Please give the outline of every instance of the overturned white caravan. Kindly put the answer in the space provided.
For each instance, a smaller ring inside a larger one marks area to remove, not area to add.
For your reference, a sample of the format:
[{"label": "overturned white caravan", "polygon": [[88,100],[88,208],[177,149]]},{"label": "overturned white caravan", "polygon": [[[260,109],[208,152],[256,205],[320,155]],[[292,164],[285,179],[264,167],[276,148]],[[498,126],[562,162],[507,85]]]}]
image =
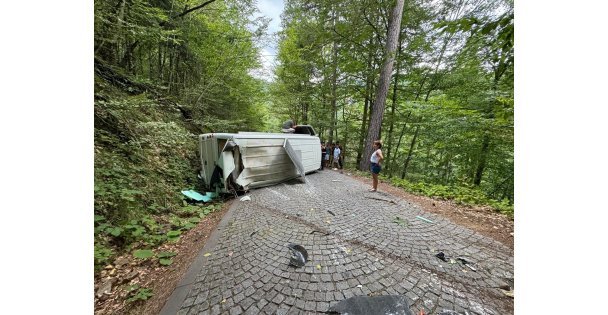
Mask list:
[{"label": "overturned white caravan", "polygon": [[305,181],[305,174],[318,170],[321,165],[321,146],[319,137],[315,136],[314,129],[309,126],[298,126],[295,134],[287,133],[266,133],[250,132],[228,133],[210,133],[199,135],[199,153],[201,164],[200,176],[208,188],[223,193],[248,190],[253,188],[271,185],[301,176]]}]

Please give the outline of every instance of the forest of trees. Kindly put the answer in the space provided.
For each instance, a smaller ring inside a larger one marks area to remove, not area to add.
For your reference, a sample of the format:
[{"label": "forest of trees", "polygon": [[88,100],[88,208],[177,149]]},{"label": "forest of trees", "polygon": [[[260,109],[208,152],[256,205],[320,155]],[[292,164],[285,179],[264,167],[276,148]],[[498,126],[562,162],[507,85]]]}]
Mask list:
[{"label": "forest of trees", "polygon": [[[197,185],[196,135],[207,132],[263,131],[278,132],[282,121],[289,118],[314,127],[323,141],[342,143],[346,166],[365,170],[370,139],[381,138],[384,143],[384,178],[404,187],[435,186],[435,195],[441,195],[437,187],[450,187],[478,193],[512,209],[514,154],[513,131],[513,1],[462,0],[412,1],[365,0],[361,1],[286,0],[282,20],[282,30],[275,39],[267,34],[268,18],[255,18],[256,4],[254,0],[95,0],[94,50],[95,66],[95,260],[97,268],[132,244],[157,245],[191,227],[194,221],[185,218],[183,201],[179,191]],[[253,75],[261,67],[260,48],[272,40],[278,41],[277,65],[272,82]]]},{"label": "forest of trees", "polygon": [[248,0],[210,0],[197,2],[185,0],[95,0],[95,93],[94,97],[95,167],[95,265],[97,270],[118,254],[131,250],[133,246],[153,247],[180,236],[181,232],[193,227],[203,215],[218,208],[212,205],[199,214],[185,206],[180,190],[197,187],[197,134],[208,132],[265,129],[269,113],[266,99],[267,83],[251,74],[253,70],[260,68],[258,57],[259,43],[268,40],[266,33],[268,18],[251,18],[256,9],[255,2]]},{"label": "forest of trees", "polygon": [[[479,188],[492,199],[513,201],[513,31],[513,5],[512,1],[458,0],[430,1],[405,1],[398,35],[396,51],[392,54],[386,48],[393,8],[401,1],[368,0],[362,1],[294,0],[286,2],[279,48],[279,65],[276,71],[276,80],[271,87],[272,102],[277,113],[294,115],[297,122],[314,125],[325,141],[343,143],[347,164],[366,170],[370,144],[376,138],[383,139],[386,162],[383,173],[390,178],[395,177],[411,181]],[[387,58],[394,58],[394,66],[388,78],[382,80],[381,71]],[[378,86],[390,83],[387,97],[377,97]]]}]

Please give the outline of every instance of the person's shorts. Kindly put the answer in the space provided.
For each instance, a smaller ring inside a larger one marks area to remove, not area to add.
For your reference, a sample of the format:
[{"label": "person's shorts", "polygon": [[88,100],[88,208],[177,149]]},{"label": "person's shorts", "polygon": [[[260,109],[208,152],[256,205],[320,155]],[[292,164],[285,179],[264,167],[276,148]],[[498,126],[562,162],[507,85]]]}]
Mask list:
[{"label": "person's shorts", "polygon": [[379,174],[381,170],[381,166],[379,164],[375,163],[371,163],[371,164],[370,168],[372,173],[375,174]]},{"label": "person's shorts", "polygon": [[328,154],[325,155],[325,160],[327,160],[328,162],[330,155]]}]

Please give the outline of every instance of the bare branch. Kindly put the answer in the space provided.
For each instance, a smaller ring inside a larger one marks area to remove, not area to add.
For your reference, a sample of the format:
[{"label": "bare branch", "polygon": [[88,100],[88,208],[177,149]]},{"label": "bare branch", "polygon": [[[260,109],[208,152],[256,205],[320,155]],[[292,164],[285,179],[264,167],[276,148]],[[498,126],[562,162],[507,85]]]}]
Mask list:
[{"label": "bare branch", "polygon": [[180,14],[174,17],[174,18],[178,18],[183,16],[191,12],[202,8],[216,1],[217,0],[208,0],[200,5],[190,9],[186,10]]}]

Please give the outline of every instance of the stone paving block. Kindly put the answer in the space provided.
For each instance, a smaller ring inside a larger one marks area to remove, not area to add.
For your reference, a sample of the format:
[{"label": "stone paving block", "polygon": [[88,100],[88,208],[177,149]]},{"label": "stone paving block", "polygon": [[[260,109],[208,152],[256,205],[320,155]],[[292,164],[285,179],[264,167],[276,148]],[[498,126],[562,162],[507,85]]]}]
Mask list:
[{"label": "stone paving block", "polygon": [[217,305],[214,305],[211,309],[210,315],[216,315],[220,314],[220,306],[216,304]]},{"label": "stone paving block", "polygon": [[260,313],[260,310],[255,306],[257,305],[253,305],[249,308],[248,308],[244,314],[249,315],[256,315]]},{"label": "stone paving block", "polygon": [[316,309],[316,302],[314,301],[306,301],[304,305],[304,310],[309,312],[317,310]]},{"label": "stone paving block", "polygon": [[237,305],[230,309],[230,315],[239,315],[243,313],[243,311],[241,307]]},{"label": "stone paving block", "polygon": [[261,309],[261,312],[265,314],[276,314],[278,307],[279,306],[273,303],[268,303],[265,307]]},{"label": "stone paving block", "polygon": [[243,300],[243,301],[239,302],[243,309],[248,310],[250,306],[256,302],[257,301],[250,297],[248,297]]},{"label": "stone paving block", "polygon": [[232,308],[235,304],[235,300],[234,302],[233,298],[230,297],[222,301],[225,301],[222,306],[224,309],[228,309]]},{"label": "stone paving block", "polygon": [[276,312],[277,315],[285,315],[289,314],[290,307],[286,305],[283,305],[279,306]]}]

